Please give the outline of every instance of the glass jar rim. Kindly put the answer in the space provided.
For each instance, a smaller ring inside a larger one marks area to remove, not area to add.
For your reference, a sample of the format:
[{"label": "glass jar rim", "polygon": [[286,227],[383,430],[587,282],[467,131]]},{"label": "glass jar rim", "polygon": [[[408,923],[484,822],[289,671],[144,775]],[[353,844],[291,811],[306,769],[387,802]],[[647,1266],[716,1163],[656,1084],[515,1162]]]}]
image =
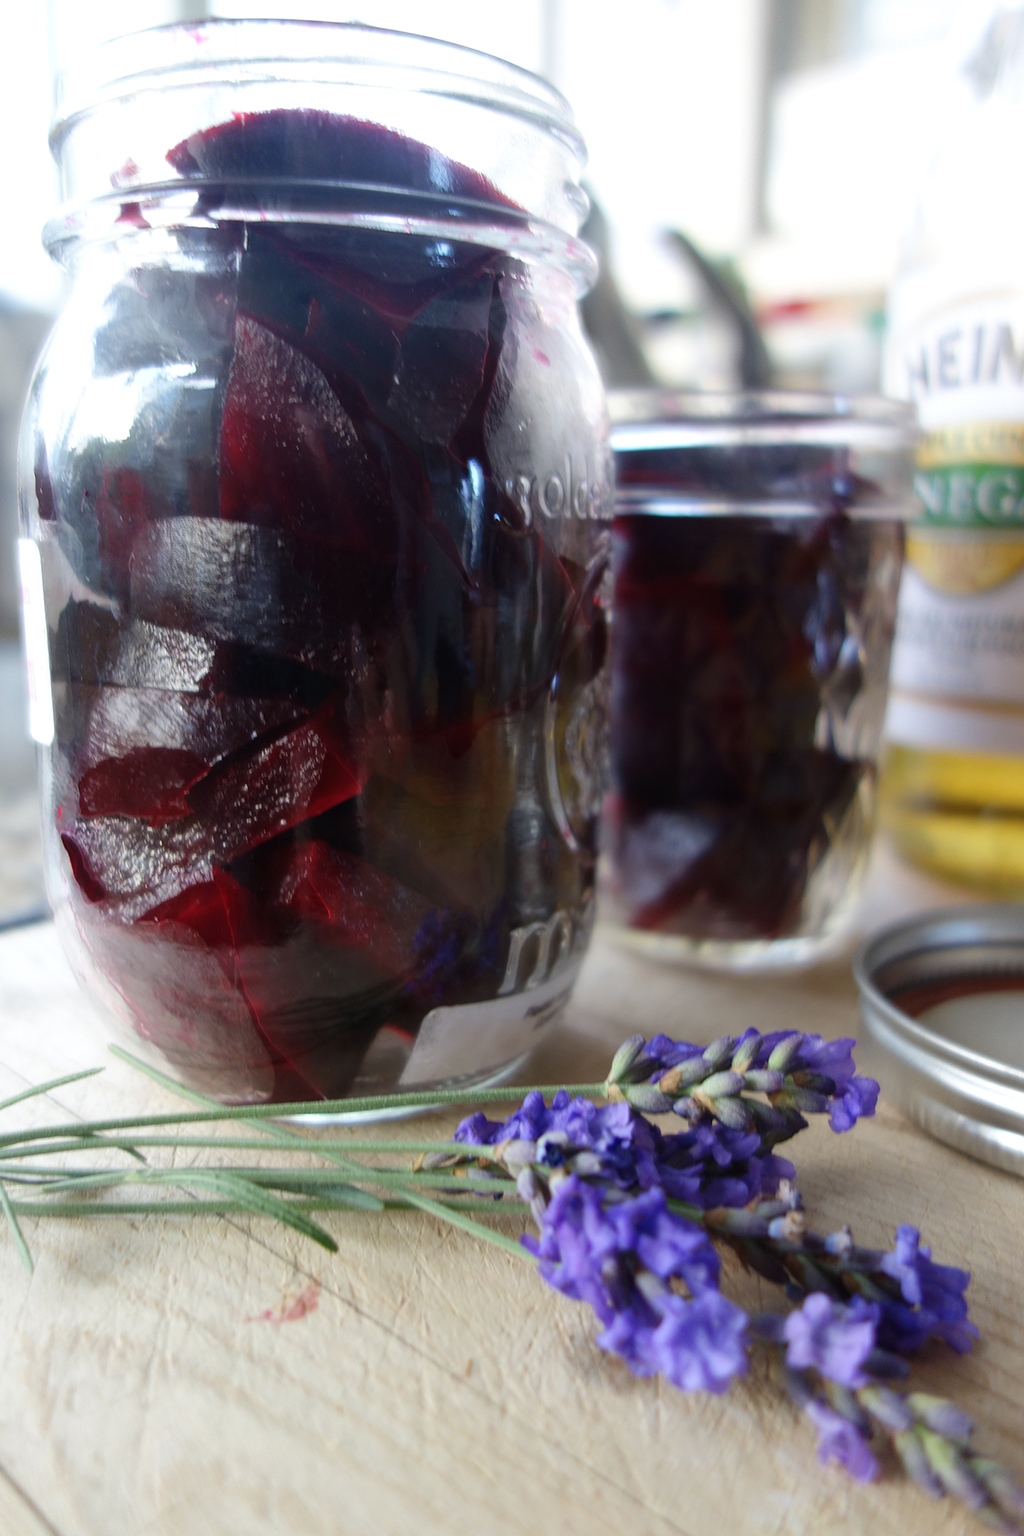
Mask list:
[{"label": "glass jar rim", "polygon": [[879,395],[861,395],[777,389],[703,392],[649,389],[609,390],[608,401],[614,447],[619,451],[649,451],[654,449],[708,445],[732,441],[772,443],[783,439],[797,443],[830,441],[863,442],[868,435],[882,447],[914,442],[918,433],[915,409],[911,404]]},{"label": "glass jar rim", "polygon": [[583,163],[586,151],[569,103],[555,87],[531,72],[487,53],[426,36],[365,26],[361,23],[251,18],[218,18],[197,22],[179,22],[110,39],[85,52],[58,79],[50,146],[55,158],[75,121],[98,107],[134,98],[145,90],[166,90],[192,85],[197,75],[253,84],[266,80],[337,85],[357,83],[371,76],[375,85],[445,96],[489,107],[529,121],[561,138]]},{"label": "glass jar rim", "polygon": [[[653,389],[610,391],[611,443],[616,463],[616,509],[619,514],[636,512],[667,516],[749,516],[777,518],[819,517],[838,497],[849,517],[906,521],[919,517],[921,509],[911,483],[913,451],[920,434],[913,405],[876,395],[855,396],[804,391],[764,390],[702,393]],[[815,457],[837,451],[845,457],[844,486],[798,487],[788,468],[775,483],[767,467],[784,464],[794,450],[807,450]],[[742,489],[728,475],[723,481],[710,466],[721,468],[730,460],[746,470]]]}]

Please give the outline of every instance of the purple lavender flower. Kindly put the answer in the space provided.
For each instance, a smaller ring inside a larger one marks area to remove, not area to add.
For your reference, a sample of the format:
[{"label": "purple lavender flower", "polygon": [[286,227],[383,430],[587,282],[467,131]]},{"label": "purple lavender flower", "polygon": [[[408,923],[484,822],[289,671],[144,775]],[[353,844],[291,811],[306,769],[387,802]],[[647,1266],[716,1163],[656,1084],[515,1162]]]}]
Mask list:
[{"label": "purple lavender flower", "polygon": [[863,1386],[868,1379],[862,1368],[875,1343],[880,1309],[855,1296],[849,1304],[834,1303],[825,1293],[815,1292],[807,1296],[801,1308],[789,1314],[782,1325],[782,1335],[787,1344],[786,1364],[793,1369],[815,1368],[828,1378],[847,1387]]},{"label": "purple lavender flower", "polygon": [[887,1298],[882,1301],[878,1340],[881,1347],[900,1354],[914,1353],[930,1336],[940,1337],[959,1353],[969,1352],[979,1331],[969,1320],[967,1304],[963,1294],[970,1280],[969,1272],[932,1263],[930,1248],[920,1247],[920,1232],[910,1225],[899,1226],[895,1250],[883,1256],[878,1266],[881,1271],[899,1282],[903,1302]]},{"label": "purple lavender flower", "polygon": [[[833,1131],[849,1131],[859,1118],[874,1115],[879,1086],[871,1079],[856,1074],[852,1053],[855,1041],[849,1038],[832,1041],[797,1031],[776,1032],[763,1037],[756,1029],[748,1029],[737,1041],[726,1036],[704,1048],[658,1035],[645,1045],[631,1068],[648,1065],[651,1080],[644,1092],[658,1087],[664,1074],[675,1067],[664,1093],[673,1098],[682,1091],[676,1103],[677,1112],[692,1120],[710,1116],[736,1128],[749,1128],[753,1122],[769,1142],[794,1134],[806,1124],[800,1111],[812,1113],[828,1110]],[[782,1096],[769,1107],[739,1095],[745,1089]]]},{"label": "purple lavender flower", "polygon": [[795,1177],[794,1166],[785,1159],[772,1154],[756,1156],[761,1137],[755,1132],[741,1132],[711,1121],[681,1133],[664,1135],[655,1129],[655,1158],[658,1181],[669,1197],[684,1200],[705,1210],[720,1206],[739,1207],[774,1195],[782,1179]]},{"label": "purple lavender flower", "polygon": [[[835,1086],[830,1096],[830,1126],[839,1133],[850,1130],[859,1118],[874,1116],[879,1088],[874,1080],[856,1075],[852,1052],[857,1042],[850,1037],[826,1042],[821,1036],[802,1034],[799,1044],[785,1068],[790,1074],[804,1070],[830,1078]],[[783,1031],[764,1035],[756,1066],[766,1068],[773,1051],[785,1041],[796,1038],[799,1032]]]},{"label": "purple lavender flower", "polygon": [[660,1279],[681,1278],[692,1293],[717,1285],[720,1263],[717,1253],[702,1228],[668,1211],[663,1191],[652,1189],[634,1199],[606,1204],[603,1215],[614,1233],[620,1252],[634,1252],[641,1264]]},{"label": "purple lavender flower", "polygon": [[597,1338],[598,1345],[620,1355],[638,1376],[662,1374],[681,1390],[723,1392],[735,1377],[746,1373],[747,1363],[744,1336],[747,1319],[742,1310],[716,1290],[708,1289],[688,1300],[667,1290],[640,1309],[635,1306],[616,1314],[614,1321]]},{"label": "purple lavender flower", "polygon": [[570,1174],[557,1183],[543,1218],[540,1239],[524,1236],[522,1242],[539,1257],[542,1277],[565,1294],[590,1303],[604,1322],[610,1322],[617,1294],[631,1289],[632,1275],[622,1261],[633,1256],[661,1279],[681,1277],[692,1291],[716,1285],[721,1261],[703,1229],[668,1211],[663,1191],[655,1188],[631,1199],[610,1199],[607,1192]]},{"label": "purple lavender flower", "polygon": [[651,1063],[652,1075],[662,1072],[685,1061],[703,1054],[703,1047],[685,1042],[674,1041],[660,1032],[645,1044],[641,1057]]},{"label": "purple lavender flower", "polygon": [[819,1459],[823,1464],[834,1458],[859,1481],[872,1481],[878,1474],[878,1465],[866,1442],[856,1426],[827,1405],[812,1396],[804,1405],[804,1410],[817,1427],[819,1436],[818,1445]]},{"label": "purple lavender flower", "polygon": [[[661,1372],[682,1388],[722,1391],[733,1377],[747,1369],[744,1342],[745,1314],[716,1291],[720,1260],[703,1230],[668,1211],[663,1191],[655,1188],[631,1199],[616,1198],[571,1174],[559,1180],[542,1219],[540,1239],[524,1236],[523,1245],[538,1256],[541,1277],[565,1295],[591,1304],[605,1328],[597,1340],[601,1347],[619,1354],[638,1376]],[[692,1300],[676,1295],[665,1282],[681,1278],[691,1292]]]},{"label": "purple lavender flower", "polygon": [[531,1091],[517,1110],[504,1122],[491,1121],[480,1111],[462,1122],[455,1133],[455,1140],[468,1145],[496,1145],[507,1140],[539,1143],[544,1137],[564,1137],[564,1152],[558,1153],[558,1140],[552,1140],[542,1152],[553,1167],[572,1152],[590,1151],[598,1158],[598,1175],[619,1189],[650,1188],[660,1181],[655,1160],[656,1129],[625,1102],[599,1106],[584,1097],[573,1099],[562,1089],[547,1107],[539,1091]]},{"label": "purple lavender flower", "polygon": [[493,1146],[508,1141],[537,1145],[539,1159],[553,1167],[568,1162],[572,1172],[574,1155],[585,1151],[594,1154],[598,1166],[586,1171],[621,1190],[662,1188],[667,1196],[704,1208],[739,1207],[774,1195],[781,1180],[794,1178],[793,1164],[773,1154],[758,1156],[759,1133],[733,1130],[717,1122],[705,1122],[681,1133],[666,1135],[624,1101],[600,1107],[587,1098],[572,1099],[562,1090],[547,1107],[540,1092],[532,1091],[506,1121],[496,1122],[479,1112],[460,1123],[454,1139],[468,1146]]}]

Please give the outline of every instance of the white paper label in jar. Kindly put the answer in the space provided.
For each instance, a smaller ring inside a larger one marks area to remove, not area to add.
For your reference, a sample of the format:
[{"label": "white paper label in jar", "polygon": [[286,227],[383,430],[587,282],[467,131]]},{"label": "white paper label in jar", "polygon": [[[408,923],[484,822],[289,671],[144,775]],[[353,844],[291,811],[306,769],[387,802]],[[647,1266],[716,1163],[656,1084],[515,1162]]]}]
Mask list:
[{"label": "white paper label in jar", "polygon": [[54,736],[54,720],[41,561],[38,547],[32,539],[18,538],[17,549],[24,647],[27,675],[30,735],[38,744],[46,746],[52,743]]},{"label": "white paper label in jar", "polygon": [[431,1083],[497,1070],[529,1052],[563,1012],[582,963],[582,957],[561,969],[557,975],[535,988],[481,1002],[434,1008],[424,1018],[398,1086],[409,1091],[420,1084]]}]

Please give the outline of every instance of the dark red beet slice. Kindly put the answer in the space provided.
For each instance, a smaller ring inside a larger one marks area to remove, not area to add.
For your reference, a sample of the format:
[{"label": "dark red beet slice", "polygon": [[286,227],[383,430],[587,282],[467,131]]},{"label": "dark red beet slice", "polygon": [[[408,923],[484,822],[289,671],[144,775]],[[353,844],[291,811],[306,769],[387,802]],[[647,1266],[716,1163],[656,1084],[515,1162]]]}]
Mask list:
[{"label": "dark red beet slice", "polygon": [[358,856],[334,848],[320,840],[295,842],[289,850],[279,884],[277,904],[285,913],[313,922],[331,944],[360,947],[384,975],[405,979],[414,971],[416,936],[432,909],[425,899]]},{"label": "dark red beet slice", "polygon": [[360,432],[361,421],[353,421],[317,364],[253,319],[240,314],[236,326],[236,346],[225,399],[220,448],[220,515],[239,522],[287,529],[291,534],[315,534],[394,567],[398,537],[395,508],[388,472]]},{"label": "dark red beet slice", "polygon": [[[272,925],[250,893],[223,870],[215,869],[209,882],[190,887],[146,915],[137,926],[170,933],[184,927],[216,955],[225,978],[232,978],[273,1071],[276,1097],[343,1094],[397,989],[413,966],[415,933],[429,911],[425,903],[360,860],[340,855],[322,843],[295,845],[273,861],[282,880],[276,912],[291,933]],[[296,932],[296,917],[308,919]],[[302,989],[296,989],[295,976],[302,976]]]},{"label": "dark red beet slice", "polygon": [[388,410],[412,433],[425,443],[448,445],[455,436],[483,385],[488,346],[488,332],[494,279],[489,273],[430,300],[403,332],[393,386],[387,401]]},{"label": "dark red beet slice", "polygon": [[[79,926],[99,971],[112,985],[115,1003],[133,1029],[155,1046],[186,1082],[221,1098],[251,1101],[273,1097],[277,1077],[271,1048],[257,1029],[245,992],[216,949],[209,947],[190,924],[167,916],[161,924],[123,925],[92,917],[87,909],[76,914]],[[308,1087],[301,1088],[300,1097],[308,1095]]]},{"label": "dark red beet slice", "polygon": [[307,713],[300,703],[284,695],[267,699],[182,692],[152,688],[89,687],[74,683],[54,690],[60,739],[76,745],[76,762],[82,772],[107,759],[117,759],[136,748],[151,747],[198,755],[208,767],[236,751],[251,747],[260,738],[295,724]]},{"label": "dark red beet slice", "polygon": [[132,748],[121,757],[103,759],[84,772],[79,780],[80,815],[87,817],[114,815],[143,817],[154,827],[190,813],[186,793],[208,770],[207,761],[193,753],[171,748],[143,746]]},{"label": "dark red beet slice", "polygon": [[188,928],[209,948],[235,951],[244,946],[271,942],[282,935],[274,931],[247,890],[226,871],[215,868],[209,881],[186,887],[177,895],[153,908],[137,921],[142,926],[180,925]]},{"label": "dark red beet slice", "polygon": [[157,828],[139,817],[99,815],[68,823],[64,836],[75,879],[86,895],[100,888],[126,920],[139,916],[191,886],[211,879],[214,865],[225,865],[283,832],[358,794],[361,784],[335,710],[329,707],[282,736],[235,757],[194,784],[188,792],[189,813]]},{"label": "dark red beet slice", "polygon": [[321,111],[280,109],[263,113],[238,113],[229,121],[192,136],[168,151],[167,160],[182,175],[227,180],[237,177],[293,181],[350,182],[392,191],[396,189],[436,193],[446,198],[479,200],[509,209],[513,207],[486,179],[429,147],[376,124]]},{"label": "dark red beet slice", "polygon": [[[827,852],[869,766],[840,752],[822,732],[822,721],[833,706],[848,616],[860,613],[871,534],[868,526],[827,515],[783,528],[745,518],[627,516],[616,520],[617,558],[613,639],[612,758],[617,797],[607,817],[619,889],[635,926],[697,936],[741,939],[783,936],[798,923],[808,879]],[[860,688],[850,675],[847,707]]]},{"label": "dark red beet slice", "polygon": [[338,542],[296,536],[244,523],[185,518],[152,523],[134,544],[130,599],[135,615],[151,623],[185,630],[196,637],[242,643],[343,675],[349,670],[353,629],[362,628],[369,644],[389,645],[396,629],[395,556],[369,555]]}]

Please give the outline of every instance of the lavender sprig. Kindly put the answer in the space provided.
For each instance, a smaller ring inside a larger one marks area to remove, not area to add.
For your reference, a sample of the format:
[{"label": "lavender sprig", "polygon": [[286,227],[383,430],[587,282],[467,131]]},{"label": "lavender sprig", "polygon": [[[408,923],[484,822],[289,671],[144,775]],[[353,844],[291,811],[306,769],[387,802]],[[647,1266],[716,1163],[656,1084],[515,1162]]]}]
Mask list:
[{"label": "lavender sprig", "polygon": [[[807,1126],[806,1114],[828,1113],[833,1131],[843,1132],[874,1111],[878,1085],[856,1074],[850,1040],[831,1042],[798,1031],[766,1036],[752,1030],[705,1046],[636,1036],[617,1051],[606,1084],[530,1091],[507,1119],[493,1123],[478,1111],[462,1122],[450,1144],[390,1139],[327,1141],[267,1121],[296,1106],[225,1110],[116,1052],[199,1107],[190,1113],[62,1124],[0,1135],[0,1203],[24,1262],[32,1262],[19,1222],[22,1216],[242,1210],[273,1216],[333,1249],[334,1239],[310,1219],[314,1212],[412,1207],[535,1262],[544,1279],[565,1295],[589,1303],[600,1321],[599,1346],[620,1356],[636,1375],[663,1374],[681,1389],[719,1392],[747,1370],[749,1348],[757,1342],[776,1351],[789,1394],[818,1430],[820,1459],[838,1461],[858,1478],[875,1476],[877,1443],[888,1443],[910,1476],[933,1494],[951,1494],[1000,1531],[1024,1530],[1024,1495],[1007,1469],[972,1450],[970,1421],[949,1401],[891,1387],[908,1374],[907,1358],[933,1337],[963,1353],[978,1335],[966,1309],[967,1272],[935,1263],[915,1227],[903,1225],[890,1251],[861,1248],[847,1227],[823,1238],[808,1228],[792,1164],[772,1149]],[[147,1153],[162,1146],[232,1150],[248,1144],[233,1137],[193,1134],[201,1121],[228,1121],[263,1136],[267,1150],[320,1155],[329,1168],[245,1166],[169,1169],[149,1165]],[[721,1293],[717,1245],[731,1247],[746,1265],[783,1289],[795,1309],[751,1318]],[[474,1218],[497,1200],[525,1202],[540,1234],[515,1240]],[[127,1184],[157,1188],[186,1185],[199,1200],[102,1201],[94,1193]],[[389,1096],[371,1107],[407,1108],[469,1101],[467,1090]],[[130,1167],[68,1167],[75,1153],[102,1151],[131,1159]],[[411,1167],[362,1163],[360,1155],[417,1150]],[[672,1111],[684,1124],[669,1134],[645,1115]]]},{"label": "lavender sprig", "polygon": [[862,1117],[874,1114],[879,1084],[855,1073],[852,1038],[826,1042],[819,1036],[793,1031],[763,1035],[750,1028],[738,1040],[726,1034],[705,1047],[671,1040],[661,1033],[649,1041],[635,1035],[616,1052],[605,1088],[610,1100],[623,1099],[644,1113],[675,1113],[693,1125],[709,1118],[737,1131],[758,1130],[763,1152],[806,1127],[805,1114],[829,1113],[832,1130],[846,1132]]},{"label": "lavender sprig", "polygon": [[[619,1354],[637,1375],[659,1371],[678,1385],[720,1391],[745,1369],[748,1337],[773,1344],[785,1355],[784,1378],[791,1396],[817,1427],[821,1460],[835,1459],[857,1478],[870,1479],[879,1468],[869,1441],[881,1430],[910,1476],[934,1494],[950,1493],[998,1529],[1018,1530],[1024,1496],[1008,1470],[969,1451],[970,1422],[952,1403],[918,1394],[900,1395],[888,1384],[907,1375],[906,1359],[933,1337],[964,1353],[978,1336],[965,1300],[968,1273],[934,1263],[916,1228],[901,1225],[891,1252],[861,1248],[848,1227],[823,1238],[808,1228],[790,1164],[770,1150],[806,1125],[803,1113],[829,1112],[832,1129],[842,1133],[875,1109],[878,1085],[856,1074],[850,1040],[830,1043],[799,1032],[764,1037],[751,1029],[737,1041],[727,1036],[706,1047],[636,1036],[616,1052],[607,1083],[607,1107],[560,1092],[549,1105],[534,1092],[506,1122],[492,1122],[480,1113],[461,1123],[455,1138],[484,1163],[495,1161],[513,1174],[540,1227],[542,1237],[522,1240],[540,1258],[541,1275],[564,1294],[590,1302],[603,1326],[597,1343]],[[718,1267],[686,1264],[679,1255],[704,1251],[701,1236],[729,1245],[743,1262],[803,1304],[788,1315],[747,1319],[718,1292]],[[644,1115],[671,1111],[687,1121],[688,1130],[667,1136]]]},{"label": "lavender sprig", "polygon": [[878,1473],[878,1463],[869,1444],[880,1430],[908,1474],[932,1496],[953,1495],[997,1531],[1018,1532],[1024,1512],[1024,1494],[1005,1467],[973,1453],[969,1443],[974,1430],[970,1418],[947,1399],[919,1392],[897,1393],[877,1373],[885,1358],[875,1343],[879,1309],[856,1297],[849,1305],[837,1304],[817,1292],[808,1297],[801,1308],[785,1317],[767,1313],[750,1320],[752,1335],[784,1356],[783,1378],[792,1401],[814,1422],[819,1438],[819,1458],[824,1462],[834,1458],[859,1480],[872,1480]]}]

